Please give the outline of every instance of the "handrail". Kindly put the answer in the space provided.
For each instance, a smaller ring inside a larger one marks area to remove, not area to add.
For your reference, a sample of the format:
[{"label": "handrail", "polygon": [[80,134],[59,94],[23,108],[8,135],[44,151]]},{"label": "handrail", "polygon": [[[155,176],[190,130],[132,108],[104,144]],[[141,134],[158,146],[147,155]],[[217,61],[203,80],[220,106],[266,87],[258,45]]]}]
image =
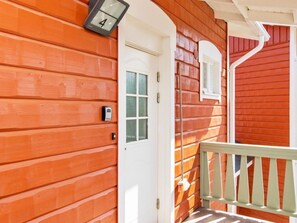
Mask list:
[{"label": "handrail", "polygon": [[[216,201],[256,210],[264,211],[288,216],[297,217],[296,189],[293,165],[294,160],[297,160],[297,148],[280,147],[253,145],[221,143],[206,142],[200,142],[200,189],[204,207],[210,207],[210,201]],[[279,178],[278,180],[279,172],[277,165],[277,160],[285,160],[286,166],[284,181],[283,199],[282,206],[280,201]],[[262,162],[262,158],[268,158],[269,162],[268,187],[266,195],[264,192],[264,183]],[[254,157],[253,162],[254,169],[252,191],[249,186],[250,179],[248,174],[247,159],[248,155]],[[240,173],[238,187],[235,183],[236,178],[234,164],[235,155],[240,156]],[[222,173],[222,159],[223,155],[227,157],[226,172]],[[225,183],[225,189],[223,194],[223,183]],[[210,173],[213,172],[212,179]],[[225,179],[221,178],[225,175]]]}]

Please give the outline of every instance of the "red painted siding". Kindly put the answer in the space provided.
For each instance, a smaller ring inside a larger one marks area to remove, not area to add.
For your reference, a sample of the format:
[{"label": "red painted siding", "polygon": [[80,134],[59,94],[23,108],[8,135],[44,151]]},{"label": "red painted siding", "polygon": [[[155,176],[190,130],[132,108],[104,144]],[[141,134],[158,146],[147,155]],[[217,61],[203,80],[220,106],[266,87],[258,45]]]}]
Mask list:
[{"label": "red painted siding", "polygon": [[[54,0],[48,1],[10,0],[0,2],[0,171],[0,222],[65,222],[106,222],[117,222],[117,143],[111,140],[111,132],[117,132],[117,31],[107,38],[86,31],[81,27],[88,11],[87,0]],[[190,190],[184,193],[176,191],[176,222],[180,222],[196,208],[200,206],[199,189],[199,144],[200,140],[226,141],[226,78],[227,26],[225,22],[214,19],[214,13],[205,2],[182,0],[154,0],[170,16],[177,26],[177,41],[176,62],[181,64],[184,106],[186,157],[185,166],[186,176],[191,182]],[[211,100],[199,101],[199,65],[195,56],[198,40],[210,40],[218,47],[223,56],[222,90],[223,94],[221,103]],[[180,178],[180,142],[178,104],[178,87],[176,87],[176,183]],[[111,123],[107,124],[100,121],[102,104],[113,107],[114,115]],[[219,209],[225,206],[213,204]]]},{"label": "red painted siding", "polygon": [[[154,0],[170,17],[177,26],[177,39],[176,62],[180,64],[182,76],[184,127],[184,132],[185,156],[186,158],[184,167],[186,172],[186,176],[192,184],[188,192],[178,192],[177,187],[175,193],[175,207],[176,222],[180,222],[184,219],[194,210],[201,205],[199,191],[200,187],[199,172],[199,142],[203,140],[219,141],[226,142],[226,78],[227,26],[225,22],[214,19],[214,13],[210,7],[204,2],[199,1],[177,0]],[[221,103],[213,100],[205,100],[200,103],[199,92],[199,64],[194,55],[197,50],[197,46],[198,41],[206,39],[215,44],[223,55],[223,60],[222,89],[223,95]],[[176,68],[176,157],[175,180],[176,186],[181,176],[180,150],[179,105],[179,80]],[[212,207],[224,209],[225,205],[215,204]]]},{"label": "red painted siding", "polygon": [[[236,140],[242,143],[264,145],[289,146],[289,48],[289,28],[276,26],[265,26],[272,38],[265,45],[264,49],[238,67],[236,73]],[[242,56],[249,50],[256,46],[256,42],[248,40],[236,38],[230,38],[230,44],[231,62]],[[286,217],[240,208],[238,213],[278,222],[288,222],[288,218]],[[268,162],[263,159],[263,172],[265,180],[264,184],[266,192],[267,186],[268,166]],[[285,167],[284,163],[279,163],[280,190],[283,191],[283,174],[281,174]],[[250,174],[250,179],[252,179],[253,173],[251,169]]]},{"label": "red painted siding", "polygon": [[[89,9],[86,4],[78,1],[70,0],[33,1],[29,0],[0,1],[0,144],[0,222],[12,223],[29,221],[36,222],[44,221],[51,222],[116,222],[117,204],[117,143],[111,140],[111,133],[117,131],[117,35],[116,31],[110,38],[104,38],[86,31],[81,27]],[[115,114],[111,124],[104,124],[100,119],[100,109],[103,104],[112,106]]]}]

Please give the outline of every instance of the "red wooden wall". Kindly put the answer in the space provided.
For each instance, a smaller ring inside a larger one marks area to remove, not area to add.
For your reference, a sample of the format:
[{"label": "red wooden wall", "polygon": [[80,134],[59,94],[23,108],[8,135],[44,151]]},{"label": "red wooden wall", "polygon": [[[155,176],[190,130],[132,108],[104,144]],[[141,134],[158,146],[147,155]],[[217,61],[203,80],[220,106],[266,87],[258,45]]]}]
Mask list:
[{"label": "red wooden wall", "polygon": [[[276,26],[265,26],[272,38],[265,44],[264,49],[238,67],[236,71],[236,140],[242,143],[251,144],[285,146],[289,146],[289,63],[289,35],[290,37],[289,28]],[[230,56],[232,62],[243,55],[256,46],[257,42],[239,38],[230,38]],[[288,218],[241,208],[240,207],[239,213],[276,222],[288,222]],[[263,165],[265,191],[267,190],[268,162],[264,160]],[[279,163],[280,179],[280,188],[283,189],[283,172],[285,167],[284,163]],[[250,179],[252,179],[252,170],[250,170]]]},{"label": "red wooden wall", "polygon": [[[12,223],[25,222],[29,220],[53,222],[84,222],[92,220],[99,222],[115,222],[117,214],[117,142],[111,140],[111,133],[117,131],[117,32],[107,39],[83,30],[82,25],[88,11],[87,5],[79,1],[67,0],[34,1],[30,0],[12,0],[0,2],[0,143],[0,222]],[[102,105],[111,105],[116,113],[111,123],[107,124],[101,122],[100,109]]]},{"label": "red wooden wall", "polygon": [[[199,172],[199,142],[203,140],[219,141],[226,142],[226,74],[227,30],[227,26],[225,22],[214,19],[214,14],[211,8],[205,2],[184,0],[154,0],[170,17],[177,26],[177,40],[176,63],[180,63],[182,75],[184,127],[185,161],[185,165],[186,177],[190,180],[191,186],[188,192],[178,192],[176,186],[175,212],[176,222],[181,222],[191,212],[200,206],[200,196],[199,191],[200,187]],[[223,94],[221,103],[213,100],[205,100],[200,103],[199,92],[199,64],[194,55],[198,45],[197,44],[199,40],[206,40],[210,41],[215,44],[223,55],[222,90]],[[180,133],[179,114],[179,86],[177,70],[176,71],[176,154],[175,183],[177,184],[180,179],[181,175]],[[217,205],[216,208],[224,208],[224,205]]]},{"label": "red wooden wall", "polygon": [[[87,0],[57,0],[43,1],[21,0],[0,1],[0,160],[0,222],[12,223],[29,221],[66,222],[104,222],[108,223],[117,222],[117,143],[111,140],[111,132],[117,132],[117,32],[106,38],[86,31],[81,27],[88,11]],[[177,25],[177,41],[176,62],[181,64],[184,106],[186,157],[185,166],[186,176],[191,182],[190,190],[184,193],[176,191],[175,210],[176,222],[180,222],[200,204],[199,191],[199,144],[200,140],[226,141],[226,77],[227,27],[225,22],[214,19],[213,11],[204,2],[183,0],[154,0],[170,17]],[[223,56],[222,90],[223,94],[221,102],[211,100],[199,101],[199,65],[194,55],[197,50],[197,41],[205,39],[211,41],[218,47]],[[178,78],[176,81],[176,184],[179,180],[181,174],[180,155],[180,141],[178,103]],[[108,124],[102,123],[100,111],[101,105],[109,105],[113,107],[114,114],[112,122]]]}]

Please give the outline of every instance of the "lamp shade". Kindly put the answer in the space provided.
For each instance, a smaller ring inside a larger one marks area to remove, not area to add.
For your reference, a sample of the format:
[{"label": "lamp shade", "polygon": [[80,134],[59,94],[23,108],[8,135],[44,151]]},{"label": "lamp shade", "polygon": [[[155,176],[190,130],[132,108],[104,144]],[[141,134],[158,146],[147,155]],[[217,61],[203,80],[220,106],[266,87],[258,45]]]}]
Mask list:
[{"label": "lamp shade", "polygon": [[85,22],[84,26],[85,28],[105,36],[108,36],[114,30],[121,20],[128,9],[130,5],[126,2],[122,0],[91,0],[89,3],[89,14]]}]

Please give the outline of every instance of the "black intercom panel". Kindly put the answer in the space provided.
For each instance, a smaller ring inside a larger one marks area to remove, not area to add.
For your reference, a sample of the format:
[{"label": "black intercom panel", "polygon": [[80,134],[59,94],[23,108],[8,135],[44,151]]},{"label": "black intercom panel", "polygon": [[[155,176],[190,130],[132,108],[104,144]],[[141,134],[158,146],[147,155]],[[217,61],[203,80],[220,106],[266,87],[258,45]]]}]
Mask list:
[{"label": "black intercom panel", "polygon": [[103,106],[102,109],[102,120],[105,121],[111,121],[112,119],[112,108],[108,106]]}]

